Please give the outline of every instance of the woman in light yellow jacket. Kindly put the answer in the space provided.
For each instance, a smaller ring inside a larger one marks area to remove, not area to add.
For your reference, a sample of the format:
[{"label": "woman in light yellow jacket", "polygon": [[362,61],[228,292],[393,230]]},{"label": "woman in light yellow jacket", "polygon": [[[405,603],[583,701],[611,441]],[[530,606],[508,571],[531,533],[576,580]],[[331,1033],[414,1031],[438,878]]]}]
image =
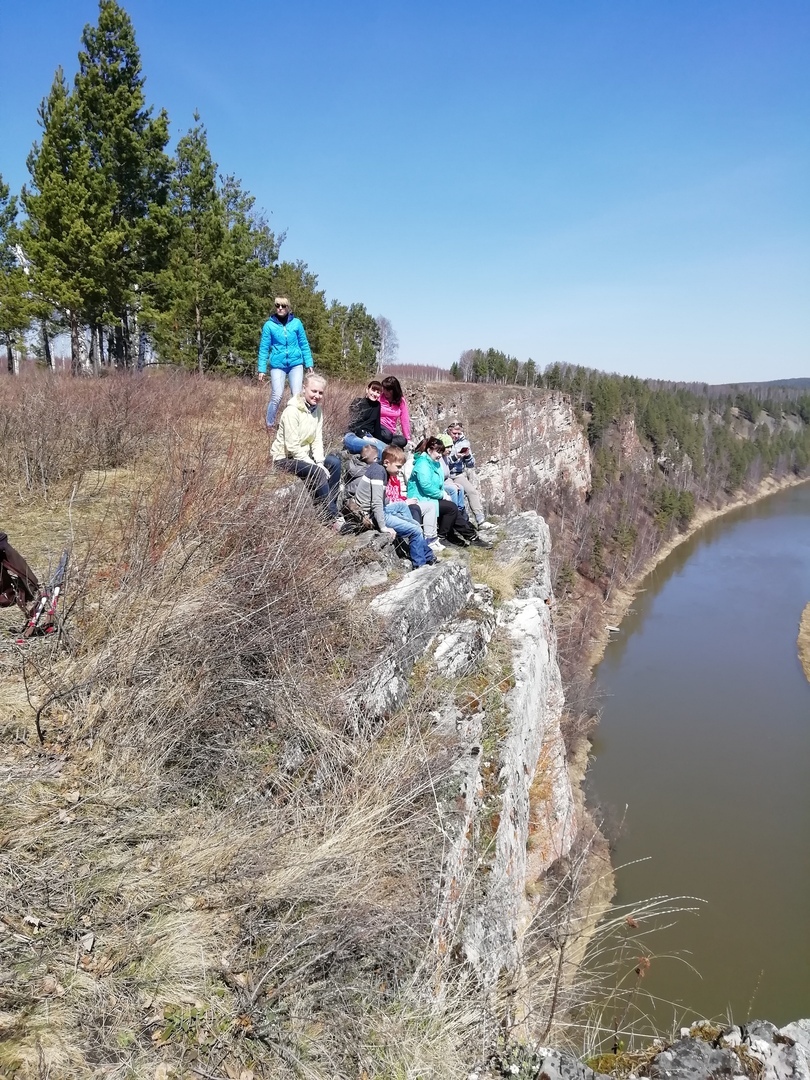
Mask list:
[{"label": "woman in light yellow jacket", "polygon": [[278,426],[278,434],[270,449],[274,467],[287,471],[301,479],[311,492],[315,505],[322,512],[326,522],[340,524],[336,504],[341,472],[341,460],[336,454],[324,455],[322,402],[327,381],[320,375],[307,374],[301,393],[294,396],[283,411]]}]

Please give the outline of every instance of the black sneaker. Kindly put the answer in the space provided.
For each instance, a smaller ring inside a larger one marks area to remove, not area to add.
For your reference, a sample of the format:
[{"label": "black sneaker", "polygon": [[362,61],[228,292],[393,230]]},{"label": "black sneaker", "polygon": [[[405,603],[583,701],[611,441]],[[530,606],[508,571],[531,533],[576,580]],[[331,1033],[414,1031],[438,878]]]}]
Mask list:
[{"label": "black sneaker", "polygon": [[488,550],[492,550],[493,545],[492,543],[485,540],[478,536],[476,536],[469,541],[469,545]]}]

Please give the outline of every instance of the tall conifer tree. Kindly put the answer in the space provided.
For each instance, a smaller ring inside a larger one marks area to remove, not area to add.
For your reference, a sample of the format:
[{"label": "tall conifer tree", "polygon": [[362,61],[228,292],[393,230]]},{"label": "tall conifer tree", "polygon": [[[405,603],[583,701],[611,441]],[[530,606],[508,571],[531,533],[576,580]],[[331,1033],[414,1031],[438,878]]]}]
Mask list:
[{"label": "tall conifer tree", "polygon": [[131,363],[131,317],[139,301],[138,293],[148,286],[166,258],[168,219],[165,211],[171,162],[164,152],[168,139],[168,118],[164,109],[155,118],[146,106],[140,56],[131,20],[116,0],[100,0],[98,26],[85,26],[79,58],[80,68],[75,80],[75,95],[82,136],[88,149],[91,168],[102,177],[110,196],[110,216],[105,228],[113,242],[106,244],[103,283],[108,309],[115,317],[117,361],[121,364]]},{"label": "tall conifer tree", "polygon": [[159,348],[163,357],[196,368],[202,374],[225,339],[223,320],[226,315],[225,290],[220,272],[226,240],[225,213],[217,185],[216,167],[209,150],[206,131],[195,112],[195,125],[178,143],[170,200],[172,239],[167,269],[160,275],[158,289],[157,336]]},{"label": "tall conifer tree", "polygon": [[119,240],[109,228],[111,212],[110,194],[100,173],[91,167],[89,150],[83,138],[74,96],[69,93],[61,67],[56,73],[50,92],[39,108],[39,122],[43,132],[41,142],[34,145],[28,159],[31,184],[23,189],[22,200],[27,216],[22,232],[24,249],[31,262],[31,282],[34,293],[44,306],[54,308],[67,318],[71,337],[71,367],[74,374],[81,370],[79,340],[81,327],[95,313],[107,311],[104,283],[107,263]]}]

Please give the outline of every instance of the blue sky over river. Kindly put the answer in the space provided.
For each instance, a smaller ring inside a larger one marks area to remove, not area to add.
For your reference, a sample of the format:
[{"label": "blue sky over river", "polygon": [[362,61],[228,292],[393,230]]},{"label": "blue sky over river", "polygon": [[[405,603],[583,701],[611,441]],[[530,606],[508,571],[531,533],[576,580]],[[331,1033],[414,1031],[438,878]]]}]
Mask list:
[{"label": "blue sky over river", "polygon": [[[635,0],[480,3],[303,2],[285,5],[246,0],[127,0],[142,54],[149,103],[168,109],[174,142],[199,110],[221,170],[238,175],[286,238],[282,256],[309,262],[330,297],[358,301],[391,320],[401,341],[401,360],[449,365],[465,347],[496,347],[540,365],[559,360],[646,376],[719,382],[810,375],[810,7],[805,0],[681,0],[677,5]],[[98,17],[94,0],[31,0],[0,6],[0,37],[5,45],[0,115],[0,172],[16,191],[26,178],[25,158],[37,133],[36,110],[60,63],[72,79],[82,27]]]}]

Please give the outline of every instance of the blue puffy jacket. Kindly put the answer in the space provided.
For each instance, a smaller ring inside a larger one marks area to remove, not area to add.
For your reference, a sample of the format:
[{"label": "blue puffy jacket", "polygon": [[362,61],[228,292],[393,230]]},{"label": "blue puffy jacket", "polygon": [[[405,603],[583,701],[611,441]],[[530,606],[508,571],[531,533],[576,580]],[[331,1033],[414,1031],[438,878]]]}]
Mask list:
[{"label": "blue puffy jacket", "polygon": [[271,368],[287,370],[303,364],[307,368],[313,368],[313,361],[311,351],[302,322],[296,316],[288,315],[286,323],[282,323],[276,315],[272,315],[263,326],[258,355],[258,373],[266,373],[269,358]]}]

